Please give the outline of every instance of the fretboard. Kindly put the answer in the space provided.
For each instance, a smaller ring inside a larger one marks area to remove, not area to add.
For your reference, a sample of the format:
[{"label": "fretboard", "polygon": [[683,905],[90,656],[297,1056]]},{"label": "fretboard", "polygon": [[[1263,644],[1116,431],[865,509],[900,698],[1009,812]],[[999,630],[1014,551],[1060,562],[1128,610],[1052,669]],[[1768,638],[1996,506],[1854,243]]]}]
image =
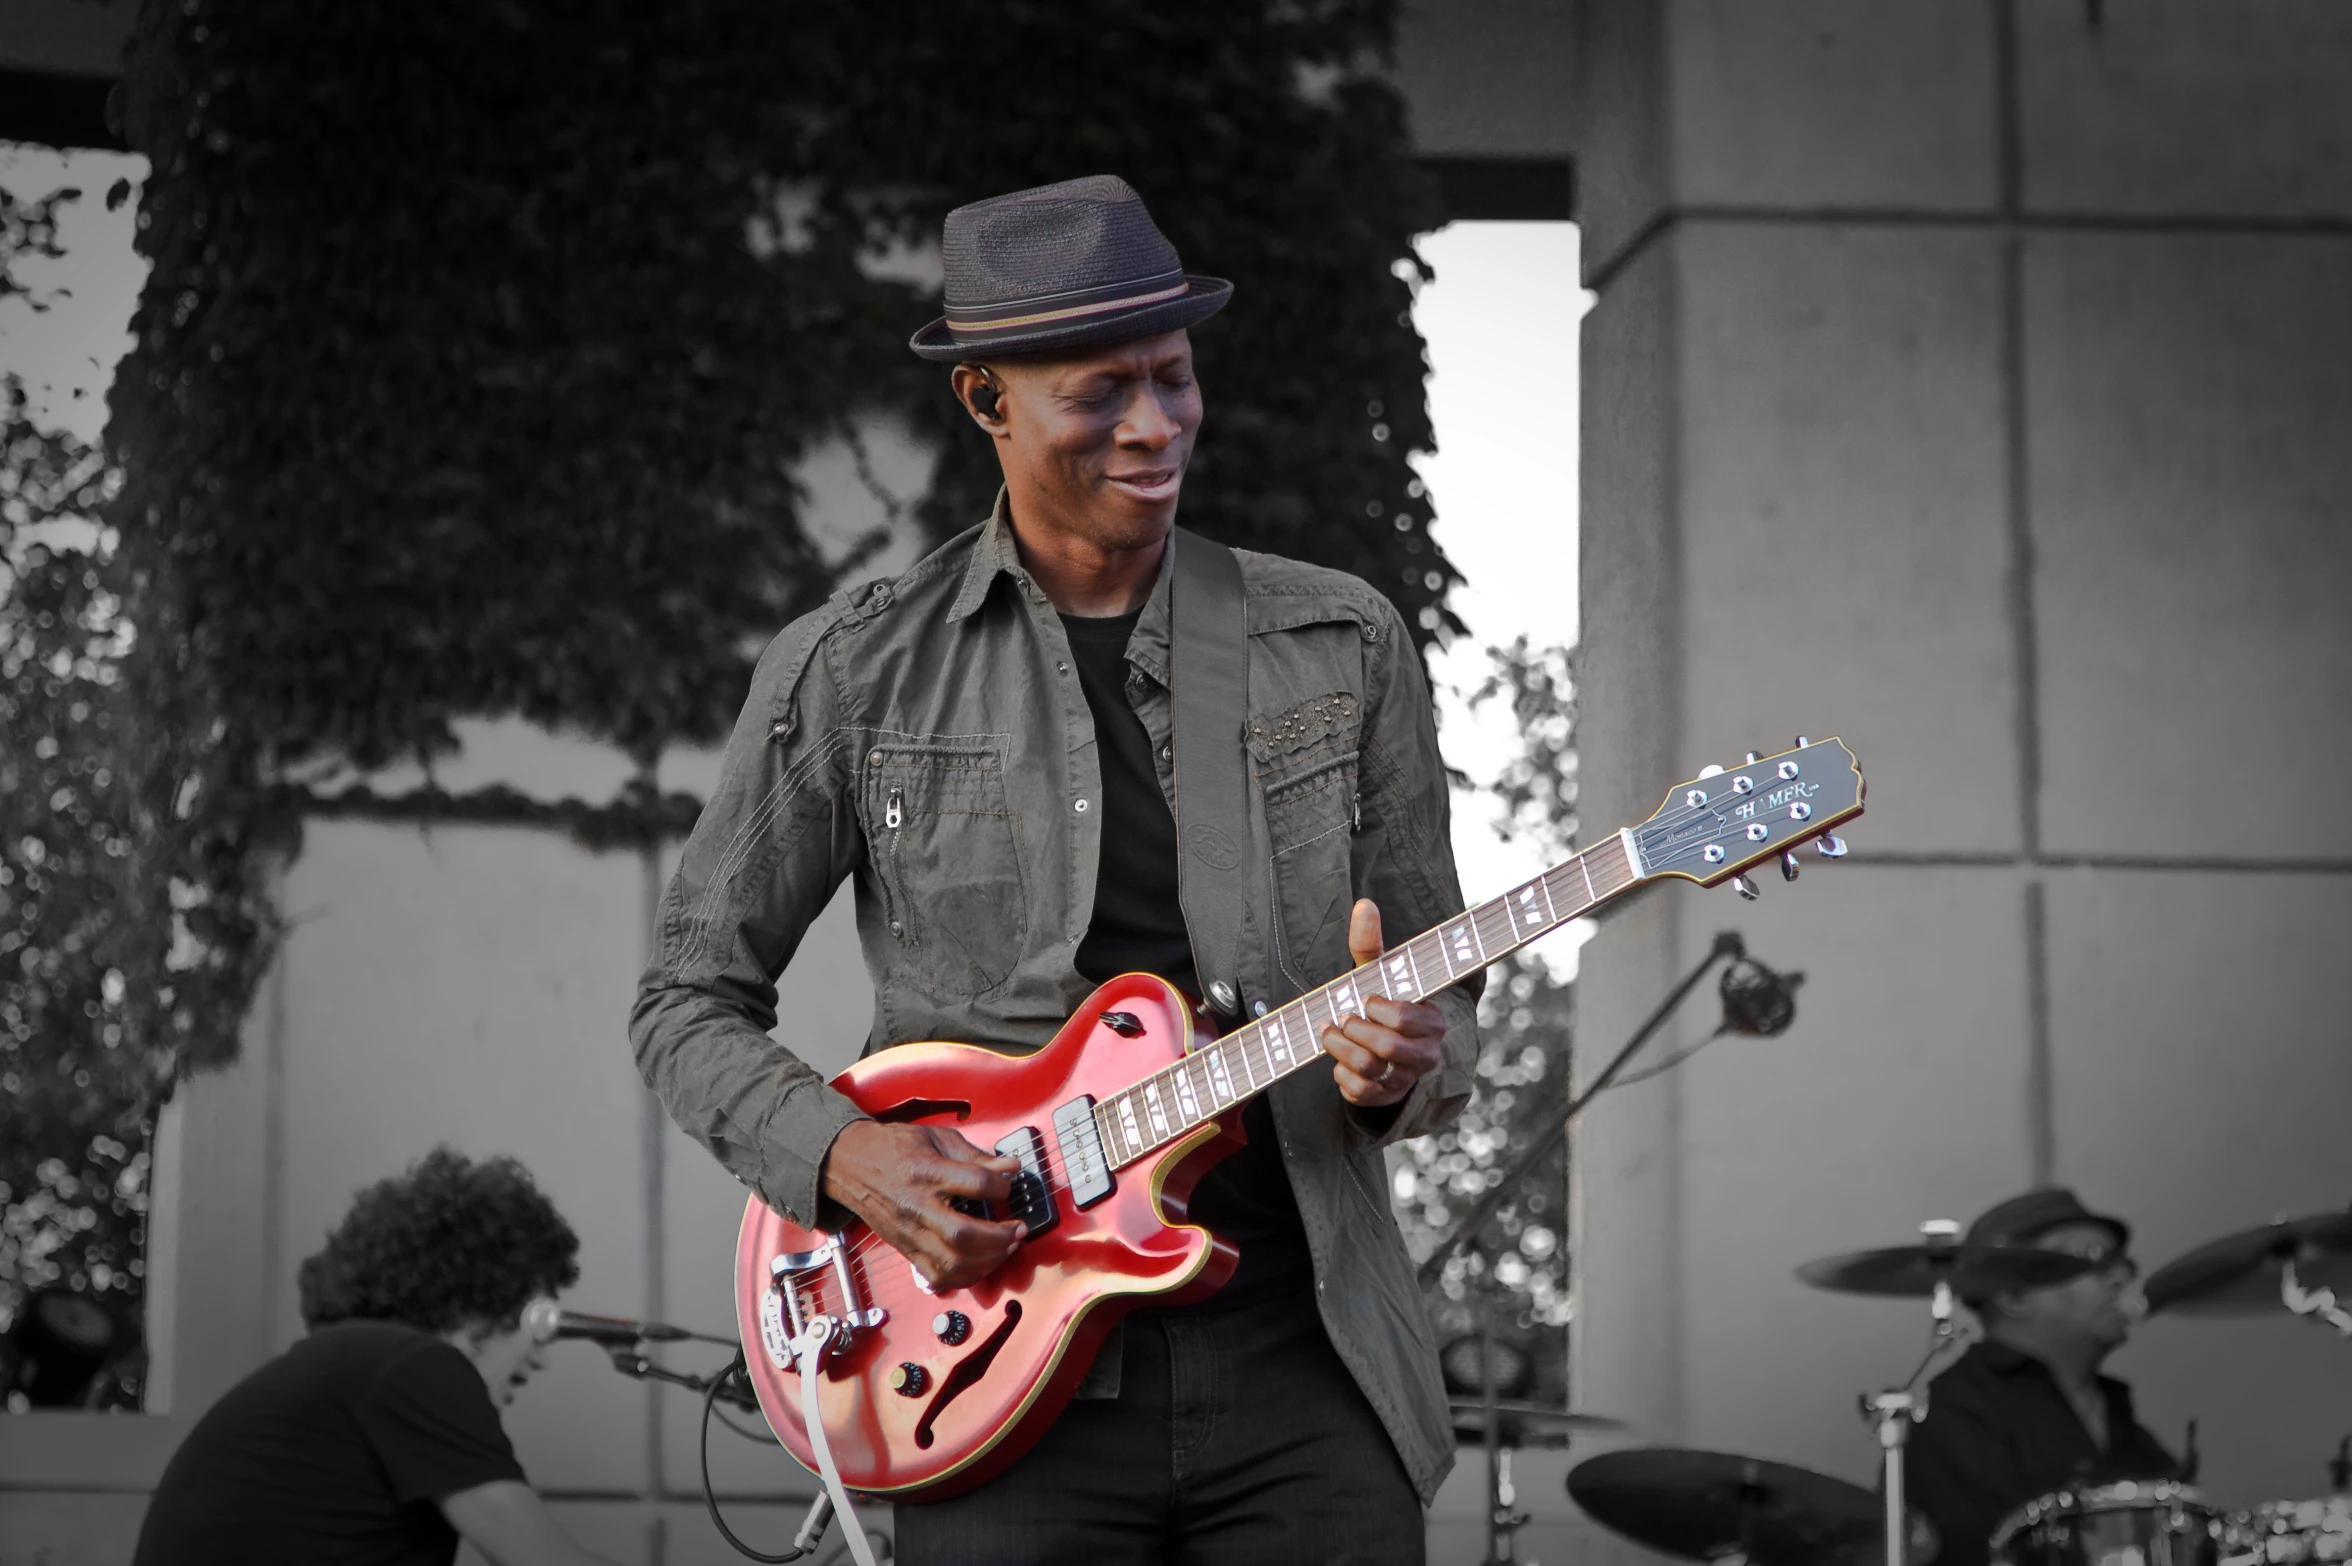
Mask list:
[{"label": "fretboard", "polygon": [[1378,995],[1400,1002],[1419,1002],[1567,922],[1584,915],[1645,879],[1629,835],[1621,831],[1536,878],[1417,935],[1369,963],[1252,1020],[1095,1106],[1095,1118],[1112,1168],[1123,1167],[1218,1116],[1323,1056],[1322,1031],[1361,1011],[1367,998]]}]

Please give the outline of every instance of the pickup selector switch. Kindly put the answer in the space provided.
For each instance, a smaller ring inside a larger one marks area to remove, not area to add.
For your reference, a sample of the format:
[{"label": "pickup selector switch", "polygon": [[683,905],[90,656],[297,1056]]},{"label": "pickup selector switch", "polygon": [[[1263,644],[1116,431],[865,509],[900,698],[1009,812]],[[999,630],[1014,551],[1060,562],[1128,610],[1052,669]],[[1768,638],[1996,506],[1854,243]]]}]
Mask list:
[{"label": "pickup selector switch", "polygon": [[929,1384],[929,1376],[922,1366],[913,1362],[903,1362],[892,1369],[888,1377],[888,1383],[892,1391],[904,1397],[912,1398],[920,1395]]},{"label": "pickup selector switch", "polygon": [[971,1324],[967,1315],[961,1311],[949,1310],[938,1313],[933,1319],[932,1328],[937,1338],[943,1343],[951,1345],[961,1344],[970,1336]]}]

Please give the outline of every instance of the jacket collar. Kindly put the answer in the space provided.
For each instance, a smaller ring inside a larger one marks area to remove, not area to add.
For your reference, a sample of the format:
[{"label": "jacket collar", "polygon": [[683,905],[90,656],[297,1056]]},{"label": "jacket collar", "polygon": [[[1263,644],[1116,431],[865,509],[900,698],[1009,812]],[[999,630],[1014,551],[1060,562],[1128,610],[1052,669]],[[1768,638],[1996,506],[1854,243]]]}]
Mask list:
[{"label": "jacket collar", "polygon": [[1026,574],[1020,565],[1009,517],[1006,489],[1000,486],[989,516],[982,525],[958,593],[946,615],[951,624],[978,612],[998,574],[1009,574],[1026,583]]},{"label": "jacket collar", "polygon": [[1168,668],[1172,622],[1171,582],[1175,550],[1181,543],[1172,537],[1169,547],[1163,551],[1162,563],[1154,587],[1141,612],[1127,647],[1127,660],[1165,688],[1171,684]]},{"label": "jacket collar", "polygon": [[[1020,563],[1005,490],[1001,486],[987,520],[982,524],[958,592],[946,615],[951,624],[978,612],[999,575],[1009,575],[1026,589],[1032,585],[1026,569]],[[1128,660],[1164,686],[1169,683],[1167,670],[1171,621],[1170,589],[1174,547],[1165,551],[1155,585],[1141,612],[1127,649]]]}]

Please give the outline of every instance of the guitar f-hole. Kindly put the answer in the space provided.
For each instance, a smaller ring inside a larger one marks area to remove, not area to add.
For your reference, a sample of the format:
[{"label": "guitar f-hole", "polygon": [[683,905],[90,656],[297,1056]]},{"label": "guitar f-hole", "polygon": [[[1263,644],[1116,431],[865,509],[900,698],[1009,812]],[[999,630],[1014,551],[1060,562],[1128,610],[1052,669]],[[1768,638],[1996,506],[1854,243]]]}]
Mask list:
[{"label": "guitar f-hole", "polygon": [[949,1372],[915,1429],[914,1440],[919,1448],[928,1449],[934,1441],[933,1424],[951,1401],[980,1380],[1008,1339],[1023,1313],[1019,1300],[1007,1300],[1002,1319],[994,1332]]}]

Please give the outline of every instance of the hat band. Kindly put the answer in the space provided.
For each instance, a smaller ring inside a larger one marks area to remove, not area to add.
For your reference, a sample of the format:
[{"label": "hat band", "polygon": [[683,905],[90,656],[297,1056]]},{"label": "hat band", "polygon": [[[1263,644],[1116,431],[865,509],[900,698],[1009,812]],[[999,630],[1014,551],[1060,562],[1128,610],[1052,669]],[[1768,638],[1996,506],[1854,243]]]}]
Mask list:
[{"label": "hat band", "polygon": [[1182,296],[1189,291],[1189,281],[1180,279],[1174,286],[1143,293],[1018,316],[971,322],[948,314],[947,324],[957,335],[982,336],[1093,316],[1162,302]]}]

